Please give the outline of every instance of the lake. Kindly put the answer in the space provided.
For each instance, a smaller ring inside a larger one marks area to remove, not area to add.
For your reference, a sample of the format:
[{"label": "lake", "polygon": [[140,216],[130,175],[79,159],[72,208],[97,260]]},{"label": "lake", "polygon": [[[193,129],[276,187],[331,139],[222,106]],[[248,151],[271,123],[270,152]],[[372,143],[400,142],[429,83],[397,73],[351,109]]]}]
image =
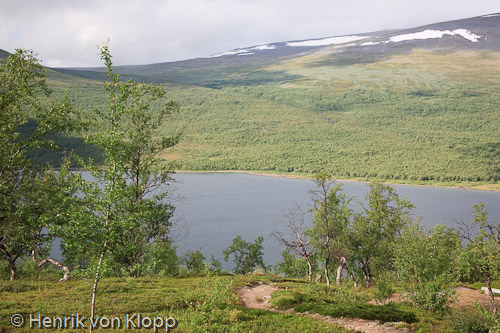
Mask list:
[{"label": "lake", "polygon": [[[178,173],[173,177],[177,180],[175,193],[179,198],[172,203],[176,206],[175,217],[177,221],[173,231],[173,239],[178,247],[178,255],[200,249],[208,260],[212,254],[224,264],[224,268],[230,270],[234,267],[232,262],[224,263],[222,251],[231,245],[233,237],[240,235],[248,242],[252,241],[261,234],[264,238],[264,258],[267,264],[274,264],[281,259],[281,252],[285,249],[269,234],[279,230],[285,231],[285,213],[299,205],[305,208],[310,208],[312,203],[309,191],[316,187],[312,180],[271,177],[239,173]],[[484,202],[490,221],[500,222],[500,192],[403,185],[393,185],[401,198],[406,198],[415,206],[413,217],[421,216],[423,225],[430,227],[439,223],[455,227],[457,221],[472,222],[472,210],[475,203]],[[354,196],[362,203],[368,188],[364,182],[342,182],[344,192],[350,197]],[[354,203],[353,208],[359,211],[359,204]]]}]

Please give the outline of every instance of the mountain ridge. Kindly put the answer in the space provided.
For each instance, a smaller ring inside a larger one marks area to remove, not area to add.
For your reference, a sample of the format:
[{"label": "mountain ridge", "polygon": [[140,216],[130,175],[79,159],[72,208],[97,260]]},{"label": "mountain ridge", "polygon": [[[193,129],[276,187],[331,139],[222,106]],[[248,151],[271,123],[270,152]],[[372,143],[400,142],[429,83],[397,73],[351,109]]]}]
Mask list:
[{"label": "mountain ridge", "polygon": [[[234,64],[238,62],[246,62],[254,56],[278,58],[303,54],[308,54],[317,50],[334,46],[338,48],[352,47],[378,49],[373,46],[385,43],[388,48],[395,45],[387,43],[387,39],[395,37],[399,35],[415,33],[426,30],[443,31],[453,31],[459,29],[464,29],[481,37],[478,43],[471,43],[455,35],[451,36],[446,34],[439,38],[414,39],[398,42],[412,46],[427,48],[436,48],[443,47],[455,49],[465,49],[500,50],[500,13],[491,13],[491,14],[424,25],[412,28],[402,28],[351,34],[338,35],[316,38],[275,42],[233,49],[209,56],[173,61],[160,62],[148,64],[115,66],[118,70],[122,70],[150,68],[176,70],[196,67],[206,65]],[[102,67],[57,67],[52,69],[72,71],[101,71]],[[356,44],[349,41],[342,42],[340,39],[353,36],[361,37]],[[6,57],[9,53],[0,48],[0,57]],[[234,60],[245,56],[246,60]],[[321,45],[310,45],[318,42]]]},{"label": "mountain ridge", "polygon": [[[368,63],[399,54],[406,54],[417,48],[448,51],[469,50],[500,50],[500,14],[496,13],[474,17],[430,24],[408,29],[397,29],[319,38],[278,42],[251,46],[231,50],[210,56],[171,62],[164,62],[142,65],[132,65],[116,66],[114,70],[126,76],[153,83],[192,84],[216,88],[225,83],[228,76],[240,76],[250,73],[247,78],[242,78],[231,81],[236,84],[250,84],[271,76],[286,81],[288,76],[277,73],[264,75],[261,70],[276,63],[320,53],[331,54],[330,59],[324,59],[333,65],[350,65],[358,63]],[[102,71],[101,67],[80,67],[78,68],[54,68],[54,70],[71,75],[102,80]],[[397,40],[406,35],[406,40]]]}]

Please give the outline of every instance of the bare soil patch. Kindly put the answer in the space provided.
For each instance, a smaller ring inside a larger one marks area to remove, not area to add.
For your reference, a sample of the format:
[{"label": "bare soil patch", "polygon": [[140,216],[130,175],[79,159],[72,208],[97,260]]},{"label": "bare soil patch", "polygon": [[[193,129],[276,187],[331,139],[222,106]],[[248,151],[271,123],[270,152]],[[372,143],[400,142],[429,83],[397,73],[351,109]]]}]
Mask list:
[{"label": "bare soil patch", "polygon": [[[396,333],[401,332],[410,332],[405,328],[397,328],[398,323],[388,323],[382,324],[376,321],[365,320],[361,319],[337,318],[333,318],[328,316],[324,316],[316,313],[311,314],[307,313],[296,313],[292,310],[280,311],[272,308],[270,303],[271,293],[279,289],[272,284],[259,284],[259,285],[243,287],[237,290],[240,298],[244,306],[250,308],[261,309],[279,312],[294,313],[298,315],[306,315],[323,321],[337,324],[354,331],[359,332],[373,333],[380,332]],[[488,308],[490,303],[489,297],[480,291],[475,289],[464,287],[456,287],[457,297],[457,301],[450,307],[459,308],[472,307],[476,302],[482,306]],[[395,293],[389,300],[396,302],[401,301],[401,294]],[[377,304],[373,299],[368,303]]]},{"label": "bare soil patch", "polygon": [[271,284],[259,284],[261,285],[243,287],[237,290],[240,298],[244,306],[250,308],[261,309],[279,312],[294,313],[298,315],[307,315],[322,321],[333,323],[343,326],[348,329],[358,332],[366,332],[368,333],[383,332],[393,333],[408,332],[408,330],[404,328],[400,329],[395,327],[398,323],[392,323],[380,324],[379,322],[360,319],[354,319],[334,318],[327,316],[323,316],[316,313],[312,314],[306,313],[296,313],[291,310],[285,311],[281,311],[271,308],[270,300],[272,292],[279,289],[277,287]]},{"label": "bare soil patch", "polygon": [[[490,300],[489,296],[485,294],[478,290],[470,288],[464,287],[457,287],[456,289],[458,301],[450,306],[453,308],[457,308],[472,307],[475,303],[479,303],[482,307],[489,308],[490,304]],[[495,298],[498,304],[498,297]]]},{"label": "bare soil patch", "polygon": [[[382,324],[376,321],[374,321],[359,319],[330,318],[333,322],[342,326],[349,329],[359,332],[374,333],[379,332],[398,333],[405,332],[409,332],[409,330],[405,328],[399,328],[395,327],[400,323],[388,323]],[[327,317],[315,314],[314,317],[319,316],[319,319],[323,320],[322,317]]]},{"label": "bare soil patch", "polygon": [[271,284],[263,284],[255,286],[248,287],[248,286],[238,289],[238,293],[241,300],[244,306],[248,308],[263,309],[270,310],[271,306],[269,302],[270,301],[272,292],[278,289],[278,288]]}]

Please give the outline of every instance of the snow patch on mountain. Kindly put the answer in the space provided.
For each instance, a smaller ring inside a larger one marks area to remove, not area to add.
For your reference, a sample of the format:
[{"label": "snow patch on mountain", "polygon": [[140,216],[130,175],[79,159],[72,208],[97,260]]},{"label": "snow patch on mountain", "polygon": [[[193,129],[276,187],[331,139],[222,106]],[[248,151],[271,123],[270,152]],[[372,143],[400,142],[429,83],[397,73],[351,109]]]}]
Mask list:
[{"label": "snow patch on mountain", "polygon": [[[488,32],[486,30],[482,36],[474,33],[467,29],[461,28],[445,30],[433,29],[429,25],[428,29],[420,28],[423,30],[411,29],[418,32],[404,32],[400,30],[399,34],[386,32],[382,32],[375,35],[374,33],[361,35],[348,35],[298,41],[294,41],[266,44],[237,49],[213,55],[208,58],[214,58],[226,56],[240,56],[264,53],[266,57],[269,56],[287,54],[292,54],[303,51],[300,49],[293,50],[289,48],[297,47],[312,48],[333,45],[338,45],[337,47],[341,47],[359,46],[364,47],[416,40],[438,39],[447,36],[459,36],[473,43],[477,43],[481,40],[486,41]],[[482,18],[499,17],[500,13],[481,16]],[[480,43],[477,47],[481,47]],[[268,52],[272,50],[278,51]]]},{"label": "snow patch on mountain", "polygon": [[239,49],[237,50],[233,50],[218,54],[210,56],[209,58],[214,58],[223,56],[228,55],[237,55],[243,53],[251,53],[248,50],[244,49]]},{"label": "snow patch on mountain", "polygon": [[271,50],[276,49],[276,46],[274,45],[259,45],[261,46],[257,46],[250,49],[251,50]]},{"label": "snow patch on mountain", "polygon": [[297,47],[304,46],[308,47],[313,46],[324,46],[331,45],[342,44],[359,40],[367,38],[363,36],[341,36],[339,37],[333,37],[321,39],[310,40],[295,42],[288,42],[287,44],[288,46]]},{"label": "snow patch on mountain", "polygon": [[389,41],[386,41],[386,43],[391,42],[398,42],[412,40],[432,39],[437,38],[441,38],[445,35],[459,35],[464,38],[472,42],[478,42],[482,36],[477,35],[465,29],[456,29],[452,31],[448,30],[440,31],[442,30],[425,30],[420,32],[398,35],[390,37]]},{"label": "snow patch on mountain", "polygon": [[472,42],[478,42],[479,40],[482,36],[474,34],[468,30],[464,29],[455,29],[457,30],[453,30],[452,33],[455,33]]}]

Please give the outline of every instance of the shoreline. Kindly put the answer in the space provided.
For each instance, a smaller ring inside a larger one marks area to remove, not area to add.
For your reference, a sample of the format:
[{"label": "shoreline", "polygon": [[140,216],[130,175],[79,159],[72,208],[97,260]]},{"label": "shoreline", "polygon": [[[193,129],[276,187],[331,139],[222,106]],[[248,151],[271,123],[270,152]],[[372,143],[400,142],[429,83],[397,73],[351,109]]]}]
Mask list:
[{"label": "shoreline", "polygon": [[[286,174],[268,173],[260,171],[236,170],[212,170],[208,171],[200,170],[175,170],[175,173],[195,173],[199,174],[214,173],[232,173],[279,178],[292,179],[314,180],[313,176],[293,174]],[[452,185],[423,184],[400,183],[378,180],[381,183],[389,185],[413,186],[424,187],[445,188],[452,189],[471,190],[495,192],[500,192],[500,184],[495,184],[498,188],[483,188],[487,183],[480,185],[473,185],[469,186],[459,185],[454,186]],[[376,182],[377,180],[343,179],[334,177],[335,181],[346,182],[355,182],[367,184],[371,182]]]}]

